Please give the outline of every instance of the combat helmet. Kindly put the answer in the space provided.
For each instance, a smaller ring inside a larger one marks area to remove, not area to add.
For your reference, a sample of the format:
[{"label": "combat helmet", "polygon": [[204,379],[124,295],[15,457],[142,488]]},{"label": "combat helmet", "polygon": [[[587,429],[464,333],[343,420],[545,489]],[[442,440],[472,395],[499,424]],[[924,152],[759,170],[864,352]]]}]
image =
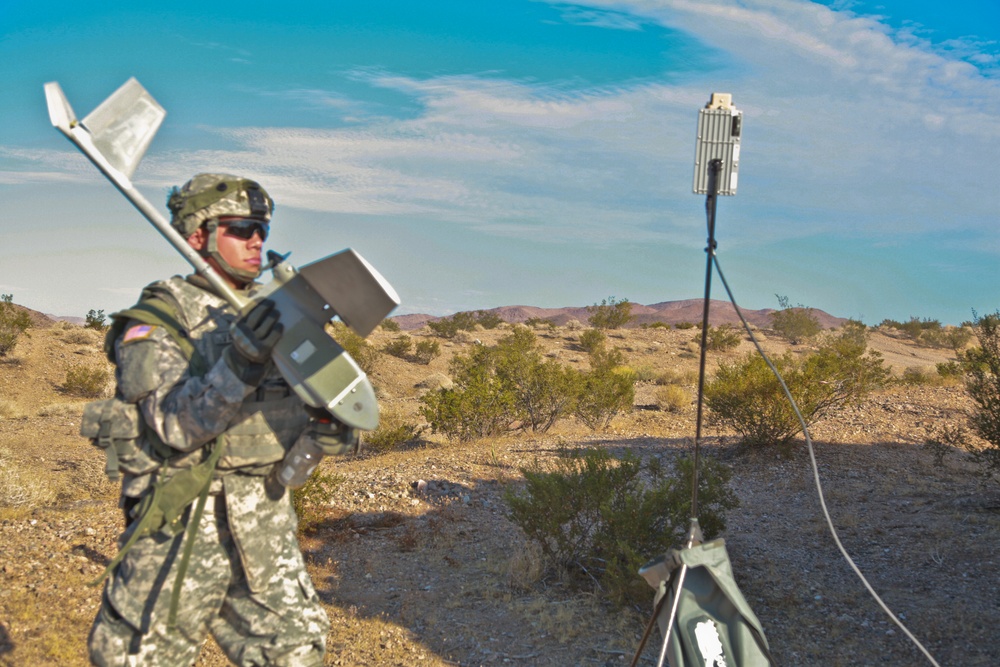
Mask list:
[{"label": "combat helmet", "polygon": [[210,232],[202,254],[214,258],[221,269],[234,278],[242,282],[254,280],[259,276],[259,271],[250,272],[232,267],[218,253],[217,234],[220,217],[231,217],[248,218],[268,224],[274,208],[274,202],[267,193],[256,181],[228,174],[212,173],[202,173],[196,175],[181,187],[174,187],[168,195],[167,206],[171,213],[171,226],[186,238],[203,226]]}]

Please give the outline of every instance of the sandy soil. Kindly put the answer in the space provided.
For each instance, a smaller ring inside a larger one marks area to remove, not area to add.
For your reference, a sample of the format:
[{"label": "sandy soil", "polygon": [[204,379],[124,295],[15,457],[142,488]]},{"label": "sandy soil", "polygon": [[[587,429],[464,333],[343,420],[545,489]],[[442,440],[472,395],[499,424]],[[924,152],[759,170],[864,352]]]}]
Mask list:
[{"label": "sandy soil", "polygon": [[[519,466],[553,455],[560,445],[586,445],[668,459],[690,450],[695,418],[693,383],[688,386],[693,403],[676,413],[654,409],[654,384],[638,386],[635,411],[615,419],[609,432],[596,434],[567,419],[543,437],[514,436],[460,446],[431,436],[424,444],[401,451],[323,463],[322,472],[340,480],[333,499],[301,539],[311,574],[332,621],[328,665],[626,665],[636,649],[649,609],[615,610],[593,594],[575,592],[550,573],[538,573],[537,554],[506,516],[501,490],[520,480]],[[942,665],[994,665],[1000,653],[997,539],[1000,534],[997,486],[980,484],[970,463],[956,451],[939,466],[921,445],[930,429],[961,423],[969,399],[955,386],[897,386],[817,423],[812,432],[827,504],[846,548],[875,589]],[[30,500],[25,505],[0,507],[0,665],[86,665],[85,636],[98,605],[99,589],[87,585],[112,557],[121,523],[113,486],[102,479],[103,455],[76,434],[83,400],[62,391],[68,366],[102,364],[97,335],[59,325],[33,331],[0,366],[0,473],[8,491],[16,482]],[[777,660],[784,665],[910,665],[929,664],[880,610],[841,556],[824,525],[805,447],[800,443],[789,460],[769,451],[739,453],[730,434],[707,427],[706,450],[730,465],[741,507],[729,514],[725,537],[739,585],[762,623]],[[693,331],[655,329],[617,332],[610,341],[624,349],[632,364],[652,372],[697,370]],[[386,356],[374,376],[385,410],[415,416],[420,382],[435,372],[447,372],[449,356],[475,342],[443,343],[444,355],[425,367]],[[876,332],[871,342],[898,374],[911,367],[930,369],[953,355]],[[578,333],[563,328],[539,336],[552,355],[567,364],[584,365],[586,356],[573,345]],[[210,641],[198,664],[229,664]],[[489,345],[503,332],[487,331],[472,336]],[[713,355],[711,363],[750,350],[747,341],[737,351]],[[641,664],[654,665],[656,646],[648,647]],[[786,346],[770,338],[764,344],[773,353]],[[377,333],[374,343],[383,344],[396,334]],[[428,483],[423,494],[412,488],[419,479]]]}]

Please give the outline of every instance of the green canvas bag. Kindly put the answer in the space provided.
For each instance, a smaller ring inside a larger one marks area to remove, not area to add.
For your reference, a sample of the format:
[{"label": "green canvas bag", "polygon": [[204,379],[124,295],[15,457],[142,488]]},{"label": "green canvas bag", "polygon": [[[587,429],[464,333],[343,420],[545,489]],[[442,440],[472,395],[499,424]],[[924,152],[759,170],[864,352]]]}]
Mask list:
[{"label": "green canvas bag", "polygon": [[776,665],[771,654],[761,625],[736,584],[724,540],[718,539],[682,549],[669,551],[665,556],[648,563],[638,572],[657,592],[654,602],[657,623],[665,637],[675,598],[679,597],[676,614],[666,649],[666,657],[671,667],[772,667]]}]

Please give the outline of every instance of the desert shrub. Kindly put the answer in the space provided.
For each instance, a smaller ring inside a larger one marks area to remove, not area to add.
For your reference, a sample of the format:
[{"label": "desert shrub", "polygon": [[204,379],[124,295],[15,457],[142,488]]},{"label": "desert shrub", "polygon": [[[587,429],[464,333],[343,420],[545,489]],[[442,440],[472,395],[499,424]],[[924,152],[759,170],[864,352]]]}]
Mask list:
[{"label": "desert shrub", "polygon": [[106,317],[104,311],[92,309],[86,314],[84,328],[93,329],[103,333],[108,329],[110,325],[106,323]]},{"label": "desert shrub", "polygon": [[344,482],[344,476],[324,472],[320,466],[308,479],[302,486],[291,491],[293,506],[298,519],[298,529],[300,533],[310,532],[317,524],[326,517],[331,502],[336,495],[337,488]]},{"label": "desert shrub", "polygon": [[933,374],[923,368],[917,367],[907,367],[901,375],[900,380],[903,384],[916,386],[923,385],[932,385],[940,383],[940,376],[935,373]]},{"label": "desert shrub", "polygon": [[656,392],[656,398],[657,404],[661,410],[671,412],[677,412],[690,404],[691,398],[687,391],[678,385],[674,384],[670,384],[658,388]]},{"label": "desert shrub", "polygon": [[329,325],[330,329],[329,333],[337,342],[351,357],[366,374],[371,375],[377,367],[380,360],[380,350],[374,346],[341,322],[334,322]]},{"label": "desert shrub", "polygon": [[993,314],[974,318],[973,327],[979,346],[967,351],[963,357],[966,389],[975,404],[969,419],[972,430],[987,443],[986,447],[979,448],[969,445],[965,446],[986,476],[1000,476],[1000,310]]},{"label": "desert shrub", "polygon": [[524,327],[517,327],[511,334],[500,339],[497,346],[496,373],[498,378],[514,395],[518,419],[534,432],[546,432],[561,417],[570,412],[577,397],[580,373],[562,365],[554,359],[544,359],[534,333]]},{"label": "desert shrub", "polygon": [[475,320],[471,317],[471,313],[457,313],[449,317],[444,317],[437,320],[427,322],[427,325],[433,333],[443,338],[453,338],[460,331],[467,331],[472,329],[475,324]]},{"label": "desert shrub", "polygon": [[[814,422],[835,407],[859,401],[870,392],[887,384],[891,377],[878,352],[867,352],[866,332],[863,328],[847,326],[838,335],[829,335],[816,351],[801,360],[789,353],[772,360],[784,379],[807,424]],[[739,361],[721,363],[714,377],[705,387],[705,402],[712,412],[712,421],[732,428],[740,435],[742,444],[749,446],[777,445],[784,449],[801,430],[801,426],[777,379],[760,356],[750,353]]]},{"label": "desert shrub", "polygon": [[659,372],[652,366],[648,364],[644,364],[634,368],[637,382],[650,383],[655,382],[659,376]]},{"label": "desert shrub", "polygon": [[772,327],[777,334],[791,343],[796,344],[815,337],[823,329],[813,313],[813,309],[799,305],[795,307],[790,306],[787,296],[776,295],[780,309],[772,314]]},{"label": "desert shrub", "polygon": [[[556,461],[554,470],[546,470],[537,462],[522,470],[526,481],[522,492],[510,486],[504,495],[511,517],[540,548],[550,564],[580,575],[574,579],[579,584],[596,581],[607,596],[619,603],[648,601],[649,590],[635,572],[650,558],[660,554],[683,539],[689,523],[693,462],[689,459],[680,459],[673,476],[667,477],[656,459],[647,464],[628,452],[617,459],[601,448],[574,452],[563,451]],[[717,534],[725,528],[724,512],[739,505],[728,485],[731,473],[726,467],[706,456],[699,471],[699,520],[707,538]]]},{"label": "desert shrub", "polygon": [[525,320],[524,324],[529,327],[534,328],[546,328],[550,331],[557,329],[557,324],[553,320],[546,318],[541,318],[533,317]]},{"label": "desert shrub", "polygon": [[633,318],[631,313],[632,305],[627,299],[618,300],[613,296],[602,300],[600,304],[595,304],[586,308],[590,316],[587,321],[597,329],[618,329],[629,323]]},{"label": "desert shrub", "polygon": [[109,385],[112,375],[107,364],[99,366],[74,365],[67,370],[66,377],[63,387],[67,392],[84,397],[94,398],[103,396],[108,393]]},{"label": "desert shrub", "polygon": [[101,342],[102,337],[96,330],[78,327],[74,327],[73,329],[66,332],[63,338],[64,342],[71,344],[82,345],[93,345]]},{"label": "desert shrub", "polygon": [[945,424],[941,426],[928,429],[928,435],[922,447],[933,456],[936,465],[940,466],[944,464],[944,460],[946,456],[957,449],[966,449],[967,436],[965,428],[961,425]]},{"label": "desert shrub", "polygon": [[455,356],[450,366],[455,384],[453,388],[430,392],[422,397],[422,412],[434,431],[443,433],[450,439],[465,441],[497,434],[517,427],[546,432],[555,421],[571,410],[579,385],[579,373],[550,359],[544,359],[534,334],[526,327],[519,327],[492,347],[476,346],[468,354]]},{"label": "desert shrub", "polygon": [[430,392],[421,397],[421,414],[426,418],[434,433],[442,433],[451,440],[466,441],[498,434],[508,430],[516,419],[515,397],[511,388],[495,376],[496,352],[495,347],[475,346],[466,354],[457,354],[451,361],[451,372],[454,382],[454,387]]},{"label": "desert shrub", "polygon": [[19,338],[31,325],[30,317],[27,312],[14,306],[12,294],[2,294],[0,298],[0,357],[7,356],[14,348]]},{"label": "desert shrub", "polygon": [[972,339],[974,335],[972,323],[963,323],[960,327],[943,326],[939,320],[926,318],[911,317],[907,322],[901,322],[885,318],[879,325],[883,327],[898,330],[908,338],[921,345],[930,347],[949,348],[957,352],[964,348]]},{"label": "desert shrub", "polygon": [[475,312],[476,323],[488,330],[497,328],[506,322],[497,314],[493,312],[480,310]]},{"label": "desert shrub", "polygon": [[406,335],[401,335],[389,342],[383,348],[384,352],[398,358],[405,359],[409,358],[412,346],[413,346],[412,339]]},{"label": "desert shrub", "polygon": [[962,366],[959,362],[953,361],[936,363],[936,372],[945,383],[957,382],[961,380],[963,371]]},{"label": "desert shrub", "polygon": [[975,336],[972,326],[962,326],[960,327],[948,327],[945,332],[944,337],[945,346],[953,350],[957,353],[967,346]]},{"label": "desert shrub", "polygon": [[413,355],[413,360],[418,364],[427,365],[441,354],[440,345],[437,341],[423,340],[416,344]]},{"label": "desert shrub", "polygon": [[691,322],[680,322],[675,325],[675,328],[679,330],[686,330],[694,328],[699,328],[699,325]]},{"label": "desert shrub", "polygon": [[580,347],[586,352],[591,353],[598,348],[603,346],[606,343],[607,337],[600,329],[595,328],[584,331],[580,335]]},{"label": "desert shrub", "polygon": [[698,380],[698,372],[689,370],[679,370],[671,368],[661,371],[654,380],[657,385],[668,385],[695,384]]},{"label": "desert shrub", "polygon": [[[738,346],[742,339],[741,332],[729,324],[726,324],[716,327],[709,326],[706,337],[706,346],[708,350],[719,351],[723,351],[730,350]],[[695,340],[700,344],[701,336],[699,335]]]},{"label": "desert shrub", "polygon": [[30,471],[20,465],[10,457],[10,453],[5,449],[0,449],[0,507],[35,507],[50,504],[56,497],[56,487],[35,472]]},{"label": "desert shrub", "polygon": [[656,321],[651,323],[645,323],[641,325],[641,328],[646,329],[657,329],[659,328],[670,329],[671,325],[667,323],[660,321]]},{"label": "desert shrub", "polygon": [[574,409],[575,416],[594,431],[606,429],[617,414],[631,410],[635,396],[635,383],[637,379],[635,371],[626,365],[623,353],[618,348],[607,349],[602,346],[590,354],[591,370],[582,375],[582,383]]},{"label": "desert shrub", "polygon": [[364,432],[361,437],[364,448],[380,452],[395,450],[406,444],[416,441],[419,437],[423,429],[415,424],[406,421],[400,412],[386,410],[381,414],[378,426],[374,431]]},{"label": "desert shrub", "polygon": [[380,327],[384,330],[390,332],[396,333],[402,331],[399,323],[392,319],[386,318],[380,323]]},{"label": "desert shrub", "polygon": [[485,329],[495,329],[505,322],[496,313],[480,310],[458,312],[451,316],[428,322],[427,326],[437,335],[443,338],[453,338],[461,331],[474,331],[477,325],[481,326]]}]

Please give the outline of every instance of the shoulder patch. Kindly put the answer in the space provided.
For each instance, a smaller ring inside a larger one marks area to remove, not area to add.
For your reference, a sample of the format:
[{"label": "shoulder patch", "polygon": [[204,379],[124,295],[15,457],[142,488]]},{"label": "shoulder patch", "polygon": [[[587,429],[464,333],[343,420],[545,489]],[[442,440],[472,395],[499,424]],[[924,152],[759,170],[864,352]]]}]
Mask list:
[{"label": "shoulder patch", "polygon": [[154,325],[144,324],[139,324],[131,327],[127,330],[122,340],[123,344],[147,339],[158,328]]}]

